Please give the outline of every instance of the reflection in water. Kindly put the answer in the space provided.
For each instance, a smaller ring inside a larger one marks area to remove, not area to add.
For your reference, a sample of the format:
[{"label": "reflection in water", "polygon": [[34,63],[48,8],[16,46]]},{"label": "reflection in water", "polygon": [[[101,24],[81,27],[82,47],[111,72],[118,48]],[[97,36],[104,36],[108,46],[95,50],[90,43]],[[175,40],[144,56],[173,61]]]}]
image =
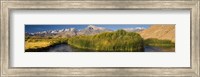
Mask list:
[{"label": "reflection in water", "polygon": [[[67,44],[57,44],[59,45],[55,45],[53,46],[40,49],[34,49],[26,50],[26,52],[98,52],[94,50],[88,50],[76,48],[71,46]],[[162,49],[157,47],[145,46],[144,49],[144,51],[139,51],[142,52],[167,52]],[[172,51],[174,51],[173,49]],[[170,52],[169,50],[168,52]]]},{"label": "reflection in water", "polygon": [[146,46],[144,48],[146,53],[147,52],[162,52],[162,50],[161,49],[157,47]]},{"label": "reflection in water", "polygon": [[66,44],[58,44],[60,45],[55,45],[55,46],[50,48],[49,51],[46,52],[72,52],[72,50],[71,46],[70,46]]}]

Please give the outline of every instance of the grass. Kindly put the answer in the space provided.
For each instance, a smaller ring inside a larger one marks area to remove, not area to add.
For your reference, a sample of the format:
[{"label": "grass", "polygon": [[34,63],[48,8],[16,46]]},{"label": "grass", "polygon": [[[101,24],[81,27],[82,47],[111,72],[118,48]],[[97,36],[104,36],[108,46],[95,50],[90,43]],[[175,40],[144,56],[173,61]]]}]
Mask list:
[{"label": "grass", "polygon": [[132,52],[143,51],[145,45],[146,46],[152,46],[166,49],[172,51],[170,50],[175,49],[175,43],[169,40],[162,40],[154,38],[147,39],[143,40],[143,39],[139,34],[132,32],[127,32],[123,30],[119,30],[115,32],[107,32],[91,36],[77,36],[69,38],[62,38],[44,37],[40,37],[36,36],[28,37],[25,38],[25,50],[43,49],[46,47],[49,47],[58,44],[66,43],[78,48],[94,50],[103,51],[130,51]]},{"label": "grass", "polygon": [[150,39],[146,39],[144,42],[146,47],[147,46],[153,46],[167,49],[168,48],[175,48],[175,43],[169,40],[162,40],[154,38],[148,38]]},{"label": "grass", "polygon": [[28,37],[30,38],[26,38],[25,46],[25,50],[30,49],[35,49],[42,48],[57,44],[63,43],[67,43],[67,40],[69,39],[65,38],[43,38],[39,37],[37,38],[33,37],[35,38]]},{"label": "grass", "polygon": [[47,42],[38,41],[40,42],[26,42],[25,45],[25,49],[35,49],[49,46],[51,45],[51,43],[46,41]]},{"label": "grass", "polygon": [[137,33],[131,32],[127,32],[123,30],[117,30],[119,31],[111,32],[106,32],[99,34],[91,36],[79,36],[73,37],[68,40],[68,44],[77,48],[86,49],[94,50],[99,51],[117,52],[134,52],[143,51],[144,47],[143,42],[143,38]]}]

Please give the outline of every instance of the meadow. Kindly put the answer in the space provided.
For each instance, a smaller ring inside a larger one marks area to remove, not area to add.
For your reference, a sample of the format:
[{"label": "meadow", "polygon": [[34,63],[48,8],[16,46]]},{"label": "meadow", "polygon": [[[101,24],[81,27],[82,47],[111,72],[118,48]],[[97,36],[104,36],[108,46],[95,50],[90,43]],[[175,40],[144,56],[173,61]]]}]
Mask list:
[{"label": "meadow", "polygon": [[32,36],[30,37],[26,37],[25,40],[25,50],[30,49],[35,49],[42,48],[54,45],[63,43],[67,43],[68,39],[69,38],[59,38],[45,37],[36,36]]}]

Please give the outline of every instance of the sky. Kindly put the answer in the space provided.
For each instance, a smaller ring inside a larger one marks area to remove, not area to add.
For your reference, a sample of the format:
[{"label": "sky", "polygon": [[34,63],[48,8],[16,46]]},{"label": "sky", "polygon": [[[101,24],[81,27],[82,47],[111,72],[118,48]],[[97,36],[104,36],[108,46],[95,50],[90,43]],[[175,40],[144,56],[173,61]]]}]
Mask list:
[{"label": "sky", "polygon": [[69,28],[74,28],[80,30],[84,29],[85,28],[89,25],[94,25],[99,27],[103,27],[108,29],[115,30],[126,28],[134,28],[141,27],[146,29],[146,28],[150,27],[150,24],[26,24],[25,27],[25,32],[31,33],[44,31],[51,30],[57,30]]}]

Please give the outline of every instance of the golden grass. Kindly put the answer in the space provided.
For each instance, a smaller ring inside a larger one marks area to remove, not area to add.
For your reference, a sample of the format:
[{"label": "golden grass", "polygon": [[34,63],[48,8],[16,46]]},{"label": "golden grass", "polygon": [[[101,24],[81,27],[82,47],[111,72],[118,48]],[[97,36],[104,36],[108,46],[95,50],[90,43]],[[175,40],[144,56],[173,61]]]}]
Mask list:
[{"label": "golden grass", "polygon": [[25,45],[25,49],[35,49],[49,46],[51,45],[50,42],[46,41],[40,41],[38,42],[26,42]]},{"label": "golden grass", "polygon": [[54,44],[64,42],[66,41],[67,43],[67,38],[56,38],[48,39],[44,38],[36,39],[38,38],[34,39],[27,39],[25,42],[25,50],[28,49],[35,49],[40,48],[47,47]]}]

